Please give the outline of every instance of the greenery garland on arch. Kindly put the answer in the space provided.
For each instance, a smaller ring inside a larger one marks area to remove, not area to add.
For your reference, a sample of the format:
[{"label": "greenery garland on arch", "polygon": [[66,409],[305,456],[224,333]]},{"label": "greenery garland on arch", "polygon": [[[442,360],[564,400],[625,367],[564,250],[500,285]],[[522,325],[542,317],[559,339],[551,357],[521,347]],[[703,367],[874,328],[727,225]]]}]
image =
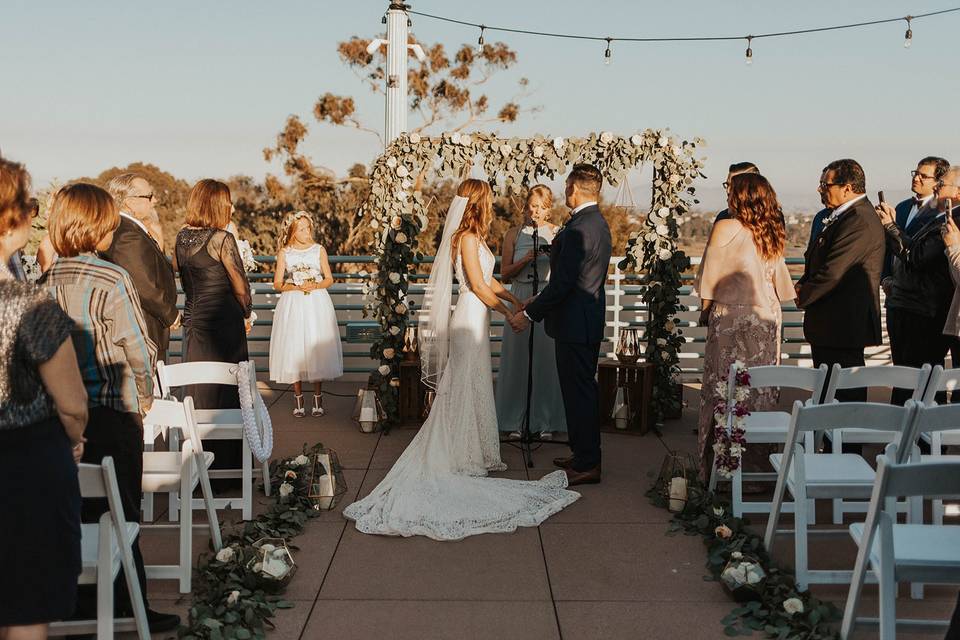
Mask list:
[{"label": "greenery garland on arch", "polygon": [[536,136],[529,138],[502,138],[490,133],[445,133],[436,138],[406,133],[393,142],[374,163],[370,174],[371,194],[357,215],[370,217],[370,224],[378,234],[374,251],[376,269],[363,285],[367,301],[364,314],[379,321],[381,332],[371,347],[371,356],[381,362],[369,381],[377,390],[386,415],[384,429],[399,424],[399,368],[410,307],[408,297],[412,264],[424,257],[416,249],[417,234],[427,227],[426,203],[417,183],[430,170],[442,178],[457,178],[478,159],[494,190],[502,194],[519,194],[541,178],[553,179],[565,173],[575,162],[595,164],[610,185],[616,186],[628,171],[646,162],[653,165],[652,206],[640,230],[631,235],[621,267],[643,274],[641,298],[649,307],[649,320],[645,328],[647,360],[656,365],[653,408],[657,420],[679,405],[671,384],[680,371],[678,354],[684,339],[673,318],[680,309],[679,292],[682,272],[690,266],[689,258],[677,248],[678,223],[695,202],[693,181],[702,175],[703,160],[694,156],[701,139],[679,140],[665,130],[651,129],[625,137],[606,132],[571,138]]}]

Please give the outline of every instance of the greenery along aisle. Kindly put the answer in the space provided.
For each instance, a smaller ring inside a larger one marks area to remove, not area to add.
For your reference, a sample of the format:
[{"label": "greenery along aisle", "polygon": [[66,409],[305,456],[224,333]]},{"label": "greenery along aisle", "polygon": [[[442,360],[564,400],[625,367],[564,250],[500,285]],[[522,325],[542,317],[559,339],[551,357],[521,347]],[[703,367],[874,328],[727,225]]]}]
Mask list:
[{"label": "greenery along aisle", "polygon": [[677,248],[678,223],[695,202],[693,181],[701,176],[702,160],[693,157],[700,140],[677,140],[667,131],[650,129],[624,138],[606,131],[581,138],[500,138],[492,134],[446,133],[436,138],[412,134],[400,136],[375,162],[371,170],[370,196],[358,214],[367,217],[377,236],[374,252],[377,268],[363,287],[368,299],[365,312],[379,322],[381,331],[371,348],[371,355],[382,363],[370,377],[387,415],[384,426],[387,430],[399,422],[398,377],[405,329],[410,319],[408,295],[413,264],[423,257],[417,250],[417,236],[427,225],[425,198],[418,188],[422,177],[432,170],[442,178],[459,178],[477,161],[499,194],[520,194],[539,179],[562,177],[575,162],[588,162],[598,167],[610,185],[618,185],[630,170],[649,161],[653,167],[652,205],[640,230],[632,235],[627,247],[613,247],[615,254],[626,252],[622,267],[644,274],[642,298],[650,310],[646,328],[646,359],[656,365],[653,409],[658,421],[681,401],[673,393],[672,381],[679,372],[678,352],[684,340],[673,318],[679,310],[680,274],[690,265],[687,256]]},{"label": "greenery along aisle", "polygon": [[302,455],[273,462],[271,466],[271,486],[275,487],[274,503],[269,510],[250,521],[240,522],[224,532],[223,548],[215,555],[201,554],[196,571],[193,598],[186,626],[180,628],[178,637],[193,640],[243,640],[266,637],[266,626],[273,627],[271,620],[277,610],[294,606],[280,596],[289,580],[277,580],[267,576],[261,561],[264,547],[254,544],[265,539],[283,539],[288,542],[302,532],[308,520],[319,515],[309,495],[313,462],[322,445],[316,444],[309,450],[304,446]]},{"label": "greenery along aisle", "polygon": [[[713,579],[720,581],[740,604],[722,620],[725,636],[748,636],[758,631],[766,638],[801,640],[825,640],[840,637],[833,623],[841,620],[841,613],[833,603],[819,601],[807,591],[799,592],[793,574],[775,565],[764,548],[762,537],[747,527],[746,520],[733,517],[728,505],[697,482],[688,487],[687,501],[682,511],[675,513],[667,535],[681,533],[692,536],[701,536],[707,548],[707,567]],[[655,486],[646,494],[655,505],[666,508],[669,504],[661,486]],[[691,469],[687,477],[695,477],[696,471]]]}]

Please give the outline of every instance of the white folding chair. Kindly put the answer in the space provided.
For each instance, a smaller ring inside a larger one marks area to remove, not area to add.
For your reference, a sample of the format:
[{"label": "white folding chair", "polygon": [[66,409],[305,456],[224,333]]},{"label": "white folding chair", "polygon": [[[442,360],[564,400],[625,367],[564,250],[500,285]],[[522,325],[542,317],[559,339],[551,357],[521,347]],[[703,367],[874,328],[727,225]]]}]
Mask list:
[{"label": "white folding chair", "polygon": [[894,503],[899,497],[960,497],[960,460],[913,464],[898,464],[882,454],[878,459],[877,477],[872,493],[866,522],[850,524],[849,531],[859,548],[845,608],[841,631],[841,638],[849,638],[857,622],[867,622],[855,617],[868,567],[876,574],[879,585],[879,621],[879,636],[881,640],[895,639],[897,624],[946,627],[946,621],[896,619],[897,582],[913,581],[923,583],[960,584],[960,527],[948,525],[898,524]]},{"label": "white folding chair", "polygon": [[[827,366],[823,365],[816,369],[783,365],[749,367],[751,389],[777,388],[789,388],[807,391],[811,394],[805,403],[818,404],[826,380]],[[746,439],[749,447],[754,444],[776,444],[781,445],[785,443],[792,415],[785,411],[774,410],[770,411],[752,411],[745,421]],[[769,513],[771,502],[743,501],[743,479],[775,481],[777,474],[766,472],[742,472],[739,468],[731,479],[732,508],[734,517],[740,517],[745,513]],[[730,366],[728,377],[727,408],[732,408],[736,385],[736,363]],[[716,467],[711,472],[710,489],[715,490],[717,478]],[[815,521],[814,502],[810,501],[808,505],[810,521]],[[793,503],[785,503],[782,508],[786,512],[793,512]],[[809,433],[807,447],[812,450],[813,434]],[[733,417],[728,410],[727,421],[730,430]]]},{"label": "white folding chair", "polygon": [[[210,478],[242,478],[242,493],[240,498],[217,498],[215,502],[218,509],[241,509],[243,520],[252,519],[253,493],[253,456],[244,433],[241,409],[199,409],[195,411],[198,430],[201,438],[215,440],[240,440],[242,444],[242,469],[219,469],[210,471]],[[233,363],[213,362],[195,362],[166,365],[161,360],[157,364],[158,377],[167,396],[176,388],[196,384],[216,384],[238,386],[237,365]],[[269,461],[264,461],[261,466],[263,480],[266,493],[270,493],[269,472]],[[176,491],[169,495],[171,520],[175,517],[176,511],[173,506],[180,500]],[[178,445],[177,434],[171,431],[168,440],[170,450],[176,450]],[[255,367],[251,360],[251,392],[257,393]],[[263,430],[259,415],[255,412],[258,429]]]},{"label": "white folding chair", "polygon": [[[907,389],[912,391],[911,399],[917,403],[921,401],[931,373],[931,365],[924,365],[920,368],[890,365],[881,366],[842,368],[835,364],[832,371],[823,404],[833,402],[838,389],[878,388]],[[831,440],[833,453],[841,454],[843,444],[887,444],[895,441],[897,435],[869,429],[845,428],[826,432],[826,436]],[[844,513],[865,513],[868,507],[866,502],[847,502],[843,500],[833,500],[833,524],[843,524]],[[905,512],[908,508],[905,503],[899,508]]]},{"label": "white folding chair", "polygon": [[[78,464],[80,490],[82,498],[105,498],[109,507],[97,524],[81,524],[82,569],[77,583],[81,585],[97,584],[97,620],[75,620],[50,623],[49,635],[56,636],[96,633],[97,640],[113,640],[116,631],[136,631],[140,640],[149,640],[150,636],[144,604],[132,551],[132,545],[139,532],[139,523],[125,521],[114,465],[111,457],[104,457],[100,465]],[[114,582],[122,567],[133,610],[133,618],[114,620]]]},{"label": "white folding chair", "polygon": [[[782,510],[785,491],[789,490],[796,504],[805,504],[806,499],[825,499],[842,498],[867,499],[871,494],[876,473],[861,456],[854,454],[836,454],[806,453],[800,442],[802,434],[849,426],[902,433],[910,428],[910,421],[917,406],[912,400],[904,407],[875,403],[834,403],[827,405],[805,406],[798,401],[794,404],[789,432],[783,454],[771,454],[770,460],[778,475],[771,512],[765,529],[764,543],[767,550],[771,550]],[[805,590],[809,583],[844,583],[850,580],[851,571],[810,570],[808,566],[808,531],[807,509],[794,509],[795,572],[798,589]],[[888,447],[895,451],[896,445]]]},{"label": "white folding chair", "polygon": [[[222,538],[208,474],[208,470],[214,459],[213,453],[203,451],[203,446],[196,427],[192,398],[188,396],[184,401],[157,399],[144,419],[144,424],[161,425],[173,429],[179,429],[184,438],[182,449],[178,451],[144,453],[142,486],[145,493],[168,492],[176,488],[181,496],[192,497],[195,488],[199,485],[202,497],[199,501],[206,510],[208,521],[208,526],[215,550],[219,551],[222,546]],[[181,594],[191,592],[192,571],[193,499],[178,500],[176,506],[178,523],[174,525],[148,525],[143,528],[166,528],[177,527],[179,531],[179,562],[175,565],[150,565],[146,567],[147,576],[156,579],[178,579]]]},{"label": "white folding chair", "polygon": [[[952,416],[943,426],[935,429],[919,428],[919,437],[930,445],[930,460],[934,461],[938,456],[942,456],[946,459],[960,459],[960,455],[943,456],[942,451],[944,446],[960,446],[960,420],[954,421],[951,427],[948,422],[953,420]],[[951,391],[952,399],[954,394],[960,394],[960,369],[945,369],[939,365],[935,365],[927,389],[923,397],[923,404],[928,407],[936,405],[936,393]],[[943,501],[939,499],[932,499],[933,524],[942,524],[945,513]],[[960,406],[960,399],[957,404],[952,406]]]}]

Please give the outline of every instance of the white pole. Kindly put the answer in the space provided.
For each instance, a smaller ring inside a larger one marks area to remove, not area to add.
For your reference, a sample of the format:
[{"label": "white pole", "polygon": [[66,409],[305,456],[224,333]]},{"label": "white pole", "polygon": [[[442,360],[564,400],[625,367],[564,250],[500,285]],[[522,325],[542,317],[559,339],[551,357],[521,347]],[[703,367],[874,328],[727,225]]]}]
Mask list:
[{"label": "white pole", "polygon": [[407,131],[407,91],[408,26],[407,5],[400,2],[391,2],[387,12],[387,64],[385,122],[385,144],[388,145],[401,134]]}]

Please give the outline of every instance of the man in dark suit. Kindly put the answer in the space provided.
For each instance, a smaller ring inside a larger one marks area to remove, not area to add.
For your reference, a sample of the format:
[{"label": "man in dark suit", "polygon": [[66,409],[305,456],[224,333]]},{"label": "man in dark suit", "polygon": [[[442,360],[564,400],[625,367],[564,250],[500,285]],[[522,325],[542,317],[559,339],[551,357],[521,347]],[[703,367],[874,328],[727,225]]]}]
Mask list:
[{"label": "man in dark suit", "polygon": [[572,456],[554,459],[554,464],[566,471],[569,485],[597,483],[601,481],[601,442],[599,426],[598,388],[595,376],[605,320],[605,284],[612,248],[609,228],[598,206],[602,175],[596,167],[577,163],[566,180],[566,205],[571,208],[571,218],[556,235],[550,249],[551,277],[544,290],[509,321],[515,331],[523,331],[530,321],[544,321],[545,332],[555,340],[555,352]]},{"label": "man in dark suit", "polygon": [[[824,204],[833,211],[825,220],[819,236],[805,254],[805,271],[797,285],[797,305],[804,310],[804,334],[811,347],[814,366],[838,364],[842,367],[862,366],[864,362],[864,347],[882,343],[880,318],[879,285],[885,244],[883,227],[865,193],[865,177],[861,166],[854,160],[844,159],[832,162],[823,171],[818,189]],[[838,391],[837,398],[843,400],[866,400],[866,390]]]},{"label": "man in dark suit", "polygon": [[[911,171],[911,190],[914,195],[902,201],[895,206],[895,222],[898,228],[909,233],[908,228],[914,226],[914,222],[920,211],[930,204],[934,196],[934,191],[937,185],[949,167],[949,162],[944,158],[929,156],[922,159],[918,164],[916,170]],[[888,285],[885,281],[892,275],[892,266],[893,256],[889,249],[886,254],[882,276],[881,285],[887,295],[889,295]]]},{"label": "man in dark suit", "polygon": [[133,172],[115,176],[108,184],[108,189],[120,207],[120,223],[114,234],[112,245],[103,257],[128,271],[139,296],[149,338],[157,347],[157,360],[165,360],[169,339],[170,329],[179,322],[176,283],[172,267],[153,234],[158,233],[157,213],[155,208],[156,194],[148,181]]},{"label": "man in dark suit", "polygon": [[[938,186],[949,169],[949,162],[940,158],[922,160],[914,174],[914,191],[922,200],[912,200],[900,204],[896,210],[883,202],[876,207],[886,233],[887,256],[891,261],[891,272],[882,282],[886,292],[887,324],[893,364],[920,368],[924,364],[943,365],[946,354],[956,342],[956,337],[943,335],[943,331],[953,296],[954,286],[941,232],[944,217],[935,206],[934,188],[921,183],[929,182],[930,175]],[[891,401],[901,405],[912,395],[910,390],[896,389]]]}]

